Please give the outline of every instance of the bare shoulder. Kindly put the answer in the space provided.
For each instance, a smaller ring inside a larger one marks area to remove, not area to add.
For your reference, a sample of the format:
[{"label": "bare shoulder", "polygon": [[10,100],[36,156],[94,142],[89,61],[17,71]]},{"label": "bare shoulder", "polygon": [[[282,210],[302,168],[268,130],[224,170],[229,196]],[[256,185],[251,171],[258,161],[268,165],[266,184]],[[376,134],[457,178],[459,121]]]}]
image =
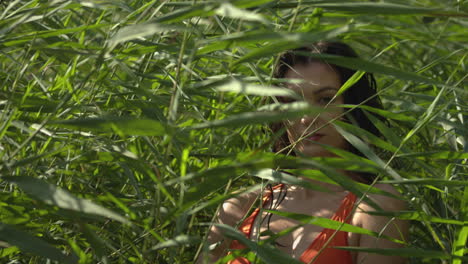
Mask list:
[{"label": "bare shoulder", "polygon": [[238,221],[242,219],[249,210],[253,203],[256,201],[260,194],[262,190],[258,190],[252,192],[240,194],[233,197],[224,201],[218,213],[218,221],[223,224],[228,224],[226,225],[234,226]]},{"label": "bare shoulder", "polygon": [[[407,233],[408,225],[407,221],[403,221],[389,216],[371,214],[376,211],[376,209],[364,202],[359,204],[355,214],[355,223],[362,227],[379,233],[383,231],[383,234],[403,240]],[[407,210],[407,204],[397,189],[391,185],[387,184],[377,184],[373,186],[390,194],[391,195],[373,194],[367,196],[382,209],[384,213],[392,213]],[[387,224],[392,223],[392,226]]]},{"label": "bare shoulder", "polygon": [[[239,194],[231,198],[224,201],[217,214],[217,223],[225,224],[234,227],[246,214],[261,192],[260,190],[252,192]],[[197,259],[196,263],[213,263],[224,254],[230,243],[230,239],[226,239],[223,235],[223,231],[214,224],[210,229],[207,240],[208,245],[215,247],[208,251],[210,252],[203,252]]]},{"label": "bare shoulder", "polygon": [[370,196],[383,210],[388,211],[400,211],[405,210],[407,209],[407,205],[400,192],[393,186],[389,184],[377,184],[373,187],[375,187],[390,194],[395,196],[395,198],[390,196],[384,195],[379,195],[375,194]]},{"label": "bare shoulder", "polygon": [[[398,239],[403,240],[407,237],[408,229],[408,222],[386,215],[378,215],[371,213],[377,211],[373,207],[366,203],[359,204],[355,214],[356,223],[360,226],[372,231],[386,235]],[[406,202],[402,197],[398,190],[389,184],[376,184],[374,187],[386,192],[391,195],[374,194],[368,195],[370,199],[376,203],[383,211],[384,214],[407,210],[407,206]]]},{"label": "bare shoulder", "polygon": [[[358,246],[365,248],[370,248],[393,249],[402,247],[405,245],[383,238],[382,235],[403,241],[406,241],[408,236],[408,222],[400,219],[389,216],[371,214],[376,209],[365,203],[358,205],[355,215],[356,219],[358,225],[366,229],[376,232],[379,236],[360,235]],[[371,194],[367,196],[372,200],[385,212],[389,213],[406,210],[407,206],[405,201],[400,193],[392,186],[388,184],[376,184],[375,187],[392,195]],[[388,256],[373,254],[369,254],[365,252],[361,252],[357,254],[356,263],[370,264],[374,263],[387,264],[402,264],[406,262],[405,258],[398,256]]]},{"label": "bare shoulder", "polygon": [[[396,188],[389,184],[375,184],[374,187],[388,193],[390,195],[376,194],[369,194],[368,197],[378,205],[385,211],[399,211],[406,210],[407,206],[400,192]],[[359,205],[359,209],[366,211],[375,211],[375,209],[369,205],[365,203]]]}]

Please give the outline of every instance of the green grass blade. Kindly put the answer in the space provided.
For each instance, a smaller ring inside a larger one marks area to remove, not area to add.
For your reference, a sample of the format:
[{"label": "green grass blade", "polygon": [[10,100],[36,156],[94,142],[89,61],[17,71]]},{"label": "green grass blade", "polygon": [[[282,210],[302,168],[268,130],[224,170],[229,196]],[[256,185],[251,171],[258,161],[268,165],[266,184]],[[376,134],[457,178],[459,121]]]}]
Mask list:
[{"label": "green grass blade", "polygon": [[254,21],[264,23],[266,24],[270,22],[260,14],[248,11],[249,10],[239,8],[229,3],[225,2],[224,2],[216,9],[215,13],[220,16],[227,17],[229,17],[233,19],[236,19],[248,21]]},{"label": "green grass blade", "polygon": [[[443,10],[441,9],[420,7],[407,5],[380,2],[376,3],[370,2],[354,2],[326,3],[329,1],[325,1],[303,0],[305,1],[300,1],[301,5],[327,9],[325,10],[337,11],[354,14],[372,14],[399,15],[420,14],[424,14],[429,15],[436,12],[440,12]],[[277,4],[277,7],[284,8],[292,8],[298,5],[299,1],[292,1],[288,3],[283,3],[281,2]]]},{"label": "green grass blade", "polygon": [[276,248],[270,247],[266,245],[260,245],[251,241],[245,237],[243,233],[241,233],[237,230],[229,226],[220,224],[213,224],[221,229],[224,235],[232,239],[237,240],[243,244],[256,254],[260,259],[266,263],[288,263],[297,264],[302,263],[290,257],[281,251],[277,250]]},{"label": "green grass blade", "polygon": [[116,46],[121,43],[131,40],[146,37],[158,33],[164,33],[170,31],[184,32],[189,30],[187,28],[169,25],[160,24],[156,23],[148,23],[144,24],[132,25],[122,28],[109,40],[109,50],[112,50]]},{"label": "green grass blade", "polygon": [[401,80],[411,81],[430,84],[444,86],[447,84],[421,76],[417,74],[404,71],[362,59],[356,58],[345,57],[333,55],[325,54],[317,54],[301,52],[297,52],[298,54],[315,58],[334,64],[356,70],[361,70],[366,72],[382,74],[393,76]]},{"label": "green grass blade", "polygon": [[[299,175],[303,177],[327,183],[336,185],[337,183],[332,180],[325,174],[317,170],[297,169],[291,170],[286,170],[291,172],[295,175]],[[379,189],[375,187],[371,187],[367,184],[357,183],[356,187],[360,189],[363,193],[375,194],[382,195],[402,200],[404,198]],[[330,163],[325,160],[322,160],[325,164],[331,167],[338,168],[332,163]],[[352,163],[356,163],[356,161],[349,161]],[[344,167],[339,169],[349,169]]]},{"label": "green grass blade", "polygon": [[[452,248],[452,254],[456,256],[462,257],[467,253],[468,232],[468,186],[465,186],[464,190],[463,199],[461,205],[461,210],[462,218],[465,222],[464,226],[460,227],[459,231],[458,229],[458,234],[455,241],[454,242]],[[452,261],[452,264],[462,264],[462,260],[457,258]]]},{"label": "green grass blade", "polygon": [[425,215],[425,213],[416,211],[412,211],[390,212],[378,212],[372,211],[374,212],[366,212],[367,214],[374,215],[391,217],[395,217],[399,219],[405,220],[428,221],[432,223],[436,223],[462,226],[465,224],[463,221],[452,219],[447,219],[433,216]]},{"label": "green grass blade", "polygon": [[78,263],[76,256],[69,256],[65,255],[58,249],[40,239],[14,227],[0,222],[0,236],[2,240],[21,249],[22,251],[44,257],[62,263]]},{"label": "green grass blade", "polygon": [[390,167],[379,157],[375,154],[375,153],[369,146],[356,136],[350,133],[339,126],[335,124],[335,127],[339,132],[348,142],[362,153],[370,160],[374,162],[381,167],[381,169],[385,171],[395,179],[397,180],[401,180],[402,176],[400,175],[394,170]]},{"label": "green grass blade", "polygon": [[287,119],[292,119],[300,117],[304,115],[310,115],[318,113],[323,111],[323,109],[319,109],[308,105],[303,103],[293,103],[285,107],[289,111],[278,111],[264,112],[260,111],[256,112],[248,112],[236,115],[232,115],[224,119],[220,120],[211,121],[199,124],[187,128],[194,130],[195,129],[201,129],[223,127],[234,127],[257,124],[263,124],[268,123],[275,122]]},{"label": "green grass blade", "polygon": [[367,196],[359,186],[358,183],[352,180],[348,176],[342,175],[344,174],[338,172],[333,168],[327,166],[321,163],[314,160],[308,159],[302,159],[301,162],[302,164],[310,166],[311,168],[315,168],[323,172],[327,177],[341,186],[347,190],[353,193],[359,198],[361,198],[371,206],[377,210],[381,210],[380,206],[370,199]]},{"label": "green grass blade", "polygon": [[394,242],[399,243],[405,244],[403,241],[386,236],[382,236],[377,232],[372,231],[359,227],[348,224],[342,222],[320,217],[316,217],[308,215],[287,212],[272,210],[265,210],[265,211],[287,218],[295,220],[303,224],[307,224],[316,225],[324,228],[359,234],[363,234],[371,236],[376,237],[387,239]]},{"label": "green grass blade", "polygon": [[392,184],[413,185],[422,185],[427,184],[432,185],[453,186],[466,186],[468,185],[468,181],[452,180],[440,179],[424,178],[422,179],[413,179],[393,180],[385,180],[380,182],[385,183]]},{"label": "green grass blade", "polygon": [[177,22],[193,17],[198,16],[202,17],[206,16],[210,16],[214,14],[214,7],[217,5],[210,5],[203,3],[201,4],[200,4],[183,8],[175,8],[173,12],[168,13],[161,16],[156,19],[156,22],[160,23],[164,22],[165,23]]},{"label": "green grass blade", "polygon": [[172,239],[169,239],[154,246],[149,250],[146,252],[149,253],[150,251],[154,251],[170,247],[179,247],[185,245],[192,245],[200,242],[200,238],[191,236],[184,235],[180,235]]},{"label": "green grass blade", "polygon": [[125,135],[148,136],[161,136],[166,134],[167,130],[163,124],[155,120],[146,118],[118,117],[102,117],[100,118],[88,118],[58,121],[51,122],[47,125],[68,128],[84,131],[89,131],[107,133],[116,133]]},{"label": "green grass blade", "polygon": [[468,153],[464,152],[443,151],[430,151],[432,152],[428,152],[410,153],[399,154],[395,157],[417,157],[424,158],[439,159],[452,160],[463,159],[467,159],[468,157]]},{"label": "green grass blade", "polygon": [[13,37],[9,39],[4,40],[2,44],[3,45],[7,47],[25,43],[30,41],[36,38],[49,38],[68,34],[72,33],[81,32],[85,30],[99,29],[100,28],[108,26],[107,24],[99,24],[97,25],[89,25],[81,26],[73,28],[68,28],[56,30],[51,30],[36,32],[35,33],[28,36],[24,36],[23,34],[17,37]]},{"label": "green grass blade", "polygon": [[[424,14],[429,15],[437,12],[441,12],[441,9],[420,7],[405,5],[390,3],[385,3],[381,2],[377,3],[368,2],[344,3],[321,3],[315,4],[312,2],[310,3],[314,6],[330,10],[334,10],[348,13],[357,14],[376,14],[395,15]],[[303,4],[308,4],[309,1],[304,1]]]},{"label": "green grass blade", "polygon": [[241,82],[240,80],[234,79],[221,85],[216,87],[215,89],[220,92],[229,92],[246,94],[250,95],[265,96],[277,96],[288,97],[298,99],[302,99],[297,94],[290,89],[283,88],[279,87],[267,86],[260,85]]},{"label": "green grass blade", "polygon": [[374,248],[352,247],[337,247],[335,248],[346,250],[357,252],[365,252],[383,255],[392,256],[396,256],[417,258],[432,259],[436,260],[457,258],[463,260],[468,260],[468,257],[460,257],[451,255],[446,253],[442,251],[428,250],[424,250],[416,248],[404,248],[392,249]]},{"label": "green grass blade", "polygon": [[293,49],[299,47],[316,42],[320,40],[326,40],[334,38],[350,30],[350,26],[346,25],[346,26],[339,27],[334,29],[320,32],[308,33],[304,33],[295,35],[291,35],[288,39],[285,40],[275,41],[275,43],[271,44],[255,49],[238,60],[232,65],[238,65],[242,63],[263,57],[274,55],[278,53],[289,49]]},{"label": "green grass blade", "polygon": [[264,169],[257,172],[253,172],[252,175],[265,180],[276,183],[282,183],[295,185],[304,187],[313,190],[325,192],[331,192],[324,187],[323,187],[312,184],[308,181],[304,180],[302,180],[296,176],[292,175],[291,175],[270,169]]},{"label": "green grass blade", "polygon": [[128,224],[130,223],[126,218],[108,209],[96,204],[90,200],[79,198],[63,189],[39,179],[23,176],[9,176],[7,177],[2,177],[2,179],[17,185],[26,193],[39,200],[49,205],[56,206],[60,208],[93,215],[104,217]]},{"label": "green grass blade", "polygon": [[105,264],[109,264],[109,261],[107,257],[108,251],[107,249],[106,251],[106,242],[101,239],[94,231],[91,225],[85,224],[81,224],[80,227],[81,228],[83,232],[83,236],[85,237],[92,247],[93,251],[96,253],[97,257],[101,262]]}]

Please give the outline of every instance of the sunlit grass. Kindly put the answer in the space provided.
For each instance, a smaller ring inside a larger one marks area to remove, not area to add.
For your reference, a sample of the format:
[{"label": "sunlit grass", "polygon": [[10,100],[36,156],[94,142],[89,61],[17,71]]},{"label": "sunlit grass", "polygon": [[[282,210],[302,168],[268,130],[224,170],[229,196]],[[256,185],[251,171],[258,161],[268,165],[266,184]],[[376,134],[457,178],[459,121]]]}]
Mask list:
[{"label": "sunlit grass", "polygon": [[[350,168],[356,164],[363,164],[361,169],[381,172],[381,181],[395,184],[408,203],[410,212],[398,212],[395,217],[411,220],[411,235],[406,249],[391,253],[410,256],[410,263],[443,263],[460,264],[467,260],[466,252],[468,208],[467,153],[467,80],[466,21],[468,10],[467,1],[403,1],[369,2],[299,1],[238,0],[223,4],[211,1],[0,1],[0,170],[2,191],[0,195],[0,263],[43,263],[47,258],[60,263],[191,263],[198,251],[205,250],[204,237],[218,205],[235,192],[246,190],[273,177],[268,169],[286,166],[320,167],[339,183],[356,192],[366,192],[365,187],[333,177],[330,167]],[[362,57],[360,61],[328,57],[331,62],[375,73],[386,112],[367,109],[371,116],[383,115],[390,123],[376,121],[384,136],[384,143],[372,138],[368,154],[379,153],[379,160],[364,161],[355,159],[314,161],[276,156],[270,153],[272,141],[266,123],[317,111],[299,106],[286,111],[256,111],[275,95],[284,95],[284,90],[264,89],[275,84],[270,76],[278,52],[323,39],[339,39],[352,45]],[[262,247],[261,258],[268,260],[269,247]]]}]

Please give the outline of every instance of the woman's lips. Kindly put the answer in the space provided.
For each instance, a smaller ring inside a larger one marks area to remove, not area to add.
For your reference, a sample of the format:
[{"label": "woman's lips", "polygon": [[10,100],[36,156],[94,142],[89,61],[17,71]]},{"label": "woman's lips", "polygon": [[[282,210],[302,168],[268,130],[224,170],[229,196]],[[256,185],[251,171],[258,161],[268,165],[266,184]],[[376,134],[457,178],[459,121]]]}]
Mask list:
[{"label": "woman's lips", "polygon": [[322,134],[314,134],[306,138],[312,141],[317,141],[321,139],[324,135]]}]

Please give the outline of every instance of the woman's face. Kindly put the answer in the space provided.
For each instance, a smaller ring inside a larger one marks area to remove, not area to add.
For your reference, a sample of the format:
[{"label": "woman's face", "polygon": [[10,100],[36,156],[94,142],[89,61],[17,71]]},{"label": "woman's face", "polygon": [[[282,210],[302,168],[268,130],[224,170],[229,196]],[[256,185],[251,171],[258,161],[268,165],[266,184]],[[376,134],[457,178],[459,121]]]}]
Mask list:
[{"label": "woman's face", "polygon": [[298,79],[305,80],[297,84],[288,84],[288,88],[292,89],[304,98],[304,100],[314,106],[326,108],[326,111],[317,115],[307,116],[297,120],[288,121],[287,128],[287,132],[289,140],[293,146],[295,151],[307,156],[334,156],[328,151],[316,142],[337,148],[346,149],[348,144],[338,131],[330,124],[331,120],[340,116],[343,112],[342,108],[335,107],[336,104],[343,104],[344,100],[342,94],[331,101],[341,86],[341,81],[339,76],[330,65],[320,62],[312,62],[307,64],[300,64],[295,66],[286,72],[285,78]]}]

